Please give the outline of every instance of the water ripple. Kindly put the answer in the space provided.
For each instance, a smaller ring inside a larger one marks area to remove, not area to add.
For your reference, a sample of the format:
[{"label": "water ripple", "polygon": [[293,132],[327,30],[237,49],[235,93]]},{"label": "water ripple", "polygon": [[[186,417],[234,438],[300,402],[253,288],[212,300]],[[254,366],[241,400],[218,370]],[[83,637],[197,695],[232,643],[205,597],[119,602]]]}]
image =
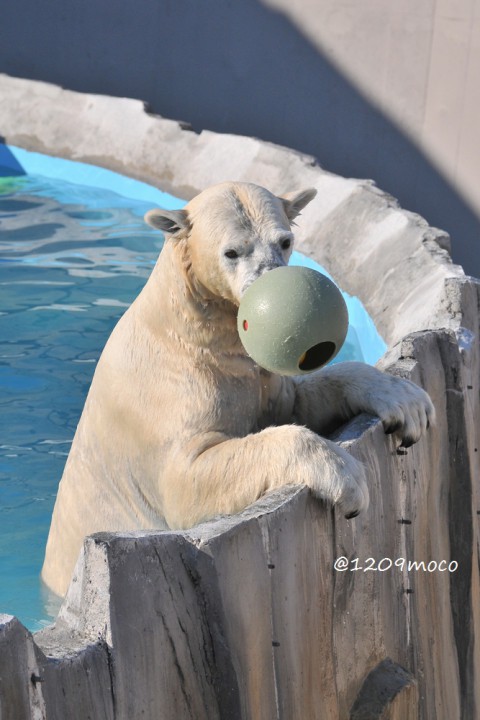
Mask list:
[{"label": "water ripple", "polygon": [[[32,629],[47,623],[56,610],[56,604],[38,580],[56,491],[98,358],[115,323],[141,289],[152,268],[161,247],[161,237],[142,222],[141,217],[151,206],[110,193],[48,180],[38,177],[14,179],[0,186],[0,330],[3,341],[0,369],[2,430],[0,473],[0,612],[13,612]],[[10,551],[15,542],[15,555]]]}]

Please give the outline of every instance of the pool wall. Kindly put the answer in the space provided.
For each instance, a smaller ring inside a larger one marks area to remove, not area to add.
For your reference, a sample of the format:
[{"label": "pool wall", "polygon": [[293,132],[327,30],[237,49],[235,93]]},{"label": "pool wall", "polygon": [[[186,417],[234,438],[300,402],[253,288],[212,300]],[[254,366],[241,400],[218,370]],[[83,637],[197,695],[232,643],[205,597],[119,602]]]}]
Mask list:
[{"label": "pool wall", "polygon": [[[450,262],[448,236],[404,209],[368,181],[343,178],[324,172],[313,158],[248,137],[189,131],[182,124],[147,114],[139,101],[78,94],[50,85],[0,76],[0,133],[10,145],[91,163],[129,175],[188,199],[208,185],[229,179],[257,182],[277,193],[313,185],[319,194],[305,210],[297,235],[297,249],[327,267],[345,290],[361,299],[390,347],[379,365],[426,387],[437,407],[438,423],[419,444],[399,453],[376,419],[363,414],[340,431],[337,440],[367,464],[371,500],[370,510],[350,522],[311,499],[307,489],[286,489],[272,494],[237,516],[207,523],[186,533],[101,534],[87,539],[57,624],[32,636],[16,619],[5,615],[0,626],[0,707],[2,718],[31,718],[287,718],[473,718],[480,714],[478,499],[480,423],[479,283]],[[333,571],[333,561],[340,556],[350,559],[347,572]],[[455,571],[441,570],[428,562],[459,563]],[[409,568],[406,561],[426,564]]]}]

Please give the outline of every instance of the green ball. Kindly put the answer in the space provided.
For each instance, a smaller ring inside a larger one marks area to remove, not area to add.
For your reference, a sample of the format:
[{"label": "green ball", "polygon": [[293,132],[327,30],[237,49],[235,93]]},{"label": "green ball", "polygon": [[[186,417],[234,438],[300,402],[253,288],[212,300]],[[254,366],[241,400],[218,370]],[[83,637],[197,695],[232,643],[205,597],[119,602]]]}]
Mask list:
[{"label": "green ball", "polygon": [[300,375],[315,371],[333,359],[341,348],[346,337],[348,328],[348,312],[343,296],[333,281],[318,271],[306,267],[292,266],[277,268],[262,275],[247,289],[240,303],[237,319],[238,332],[246,352],[260,366],[274,373],[285,375]]}]

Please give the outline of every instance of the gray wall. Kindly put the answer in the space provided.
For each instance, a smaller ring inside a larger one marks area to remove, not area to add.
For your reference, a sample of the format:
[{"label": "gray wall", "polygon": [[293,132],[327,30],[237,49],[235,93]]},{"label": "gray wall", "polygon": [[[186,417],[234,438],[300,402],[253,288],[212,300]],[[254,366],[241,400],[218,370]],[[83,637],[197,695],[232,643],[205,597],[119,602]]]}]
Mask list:
[{"label": "gray wall", "polygon": [[[373,178],[380,187],[398,198],[405,208],[421,213],[429,222],[451,233],[453,256],[471,274],[480,276],[480,220],[471,196],[469,201],[444,162],[440,173],[421,147],[422,139],[414,140],[410,120],[402,130],[402,119],[386,113],[389,92],[395,94],[398,106],[407,108],[416,101],[414,80],[425,68],[409,66],[410,85],[406,83],[403,99],[385,78],[382,103],[366,90],[371,77],[371,88],[376,89],[375,68],[382,72],[382,55],[373,58],[370,76],[357,78],[354,67],[364,67],[369,49],[380,45],[395,29],[395,15],[387,19],[380,14],[386,3],[363,2],[352,18],[352,3],[344,3],[345,18],[350,15],[350,33],[331,31],[332,47],[320,37],[322,25],[331,26],[332,1],[324,0],[309,5],[307,0],[290,3],[290,18],[277,9],[281,0],[270,0],[270,5],[252,0],[121,0],[87,0],[83,2],[16,0],[3,11],[0,29],[0,71],[22,77],[50,81],[75,90],[145,99],[154,113],[191,122],[195,130],[203,129],[252,135],[313,154],[325,169],[347,176]],[[428,0],[421,8],[430,8],[430,15],[417,18],[412,5],[411,23],[421,31],[404,36],[414,49],[431,39],[434,3]],[[418,53],[407,53],[396,62],[401,68],[418,62]],[[364,43],[354,46],[350,40],[364,33]],[[375,24],[367,24],[368,17],[381,19]],[[479,0],[462,0],[462,6]]]}]

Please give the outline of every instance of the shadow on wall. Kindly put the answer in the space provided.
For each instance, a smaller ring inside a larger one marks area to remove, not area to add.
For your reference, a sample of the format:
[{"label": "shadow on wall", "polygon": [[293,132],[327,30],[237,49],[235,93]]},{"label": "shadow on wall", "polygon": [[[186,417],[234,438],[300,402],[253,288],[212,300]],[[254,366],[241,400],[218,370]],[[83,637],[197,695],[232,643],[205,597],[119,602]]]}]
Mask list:
[{"label": "shadow on wall", "polygon": [[285,16],[253,0],[142,0],[114,4],[109,0],[86,0],[80,4],[69,0],[51,0],[46,4],[28,0],[17,0],[13,9],[3,14],[0,48],[0,68],[9,74],[57,83],[74,90],[132,97],[147,101],[151,110],[164,116],[189,121],[196,131],[206,128],[216,131],[252,135],[315,155],[324,169],[346,176],[373,178],[380,187],[398,198],[403,207],[421,214],[432,224],[450,232],[454,261],[462,264],[466,272],[480,277],[480,219],[415,145],[360,94]]}]

